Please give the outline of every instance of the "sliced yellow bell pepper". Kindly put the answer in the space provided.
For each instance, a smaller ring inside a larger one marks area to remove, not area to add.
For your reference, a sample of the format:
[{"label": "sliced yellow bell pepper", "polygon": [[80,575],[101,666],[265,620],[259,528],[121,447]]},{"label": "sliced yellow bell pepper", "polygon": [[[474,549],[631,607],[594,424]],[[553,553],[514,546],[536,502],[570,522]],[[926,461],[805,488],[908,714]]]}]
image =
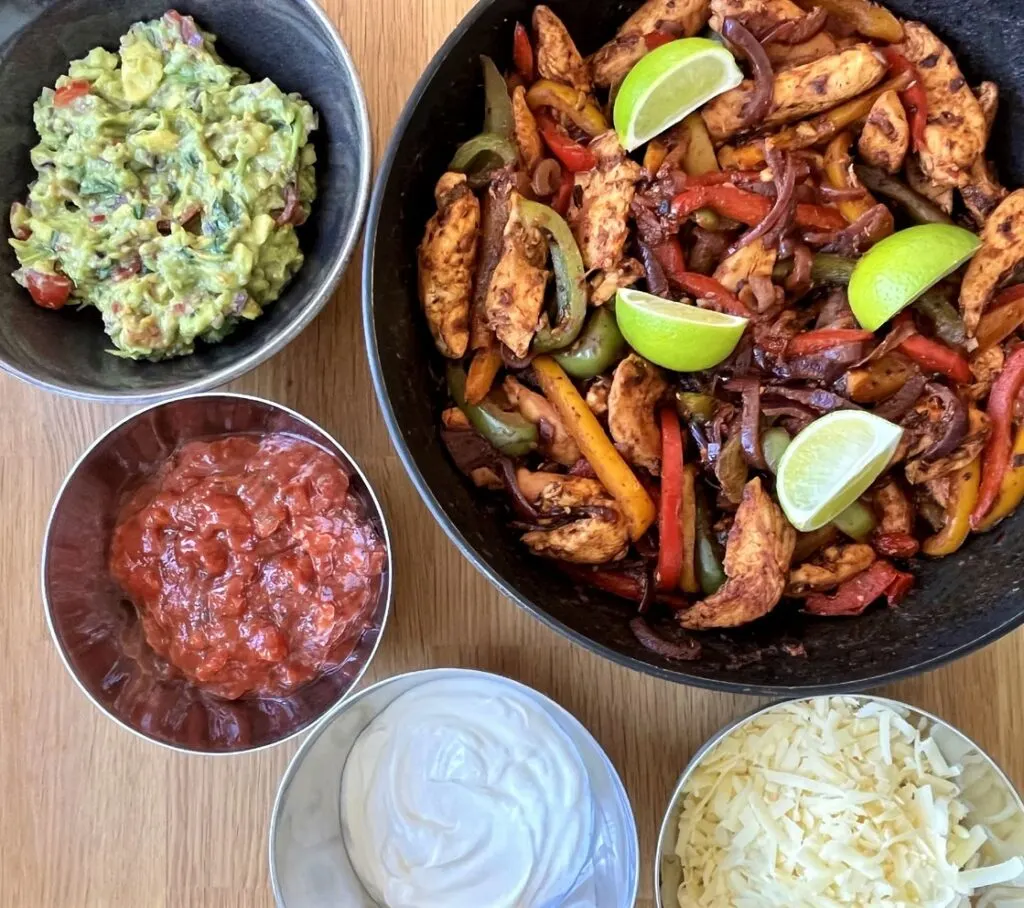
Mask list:
[{"label": "sliced yellow bell pepper", "polygon": [[[849,152],[853,137],[850,131],[845,130],[830,141],[826,149],[824,157],[825,174],[829,184],[835,189],[839,190],[861,188],[852,170],[852,160]],[[848,222],[852,223],[877,205],[876,200],[865,190],[864,195],[859,198],[838,201],[838,208]]]},{"label": "sliced yellow bell pepper", "polygon": [[1003,478],[995,504],[978,528],[979,533],[988,531],[1017,508],[1024,499],[1024,465],[1017,466],[1018,460],[1024,461],[1024,425],[1017,432],[1012,453],[1011,466]]},{"label": "sliced yellow bell pepper", "polygon": [[594,100],[585,93],[565,84],[541,78],[529,88],[526,96],[527,106],[534,111],[542,107],[552,108],[568,117],[576,125],[592,137],[607,131],[609,127],[606,118]]},{"label": "sliced yellow bell pepper", "polygon": [[980,457],[952,475],[949,499],[946,509],[946,523],[941,531],[925,540],[922,546],[923,554],[935,557],[942,557],[956,552],[966,540],[970,530],[970,516],[977,502],[979,493],[981,470]]},{"label": "sliced yellow bell pepper", "polygon": [[546,355],[535,358],[531,366],[544,394],[559,414],[567,431],[573,438],[603,485],[620,506],[628,524],[631,538],[636,540],[642,537],[656,520],[657,512],[654,502],[612,443],[598,421],[565,372],[551,357]]}]

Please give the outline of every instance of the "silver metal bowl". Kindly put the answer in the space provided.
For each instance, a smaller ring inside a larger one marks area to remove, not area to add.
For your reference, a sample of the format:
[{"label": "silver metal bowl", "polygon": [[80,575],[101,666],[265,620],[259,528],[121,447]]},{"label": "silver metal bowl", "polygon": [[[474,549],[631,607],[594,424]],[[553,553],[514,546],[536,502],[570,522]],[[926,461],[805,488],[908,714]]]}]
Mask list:
[{"label": "silver metal bowl", "polygon": [[[193,355],[156,363],[138,362],[113,356],[98,311],[69,306],[58,312],[40,309],[10,275],[18,266],[7,240],[9,230],[0,227],[0,369],[37,386],[81,399],[146,403],[214,388],[237,378],[278,352],[309,324],[329,300],[355,248],[366,213],[372,167],[372,142],[365,98],[355,66],[335,27],[316,0],[176,0],[176,8],[218,36],[217,49],[257,80],[269,77],[285,91],[301,93],[318,111],[320,125],[310,138],[317,152],[317,196],[308,221],[297,231],[306,262],[278,299],[258,319],[241,325],[220,344],[200,344]],[[3,4],[0,19],[0,122],[4,126],[0,149],[0,211],[7,212],[14,201],[24,199],[29,183],[35,179],[28,152],[39,141],[32,121],[32,102],[76,59],[98,46],[114,48],[133,22],[161,17],[171,4],[168,0],[22,0]]]},{"label": "silver metal bowl", "polygon": [[[72,468],[55,498],[43,545],[41,581],[48,625],[64,664],[85,695],[110,718],[141,737],[179,751],[208,754],[235,754],[271,746],[301,733],[353,690],[375,654],[388,617],[392,596],[392,555],[386,522],[378,500],[358,465],[332,436],[311,421],[281,405],[254,397],[222,393],[182,397],[141,410],[115,425],[91,445]],[[349,659],[284,698],[244,698],[231,702],[211,695],[167,671],[140,634],[136,613],[110,576],[107,565],[109,543],[122,494],[184,442],[228,433],[286,433],[306,439],[338,457],[350,475],[352,493],[362,501],[366,515],[382,538],[388,558],[374,610]]]},{"label": "silver metal bowl", "polygon": [[[965,771],[958,781],[962,788],[962,799],[969,809],[968,822],[974,816],[992,816],[992,803],[1007,805],[1006,815],[993,830],[1003,844],[998,853],[989,842],[982,850],[984,864],[996,863],[1012,856],[1024,854],[1024,803],[1008,778],[991,757],[958,730],[937,716],[903,702],[870,695],[843,695],[863,703],[877,702],[904,713],[915,728],[923,721],[927,732],[934,739],[947,763],[963,765]],[[726,736],[787,702],[800,702],[800,700],[776,702],[738,719],[721,729],[694,754],[675,786],[660,829],[654,867],[654,884],[657,908],[679,908],[676,894],[681,878],[681,869],[675,854],[683,790],[693,773],[713,748]],[[1024,898],[1024,889],[1012,890],[1018,898]]]},{"label": "silver metal bowl", "polygon": [[349,752],[362,731],[400,695],[426,682],[455,677],[480,677],[507,684],[535,699],[574,743],[588,772],[599,816],[595,847],[589,873],[585,870],[575,889],[561,907],[588,906],[599,908],[632,908],[636,900],[639,877],[637,828],[628,798],[617,772],[598,743],[574,716],[545,696],[519,682],[485,672],[454,668],[437,668],[400,675],[375,684],[335,707],[314,729],[294,757],[280,783],[271,820],[269,840],[270,875],[278,908],[380,908],[361,885],[347,854],[342,829],[341,804],[341,777]]}]

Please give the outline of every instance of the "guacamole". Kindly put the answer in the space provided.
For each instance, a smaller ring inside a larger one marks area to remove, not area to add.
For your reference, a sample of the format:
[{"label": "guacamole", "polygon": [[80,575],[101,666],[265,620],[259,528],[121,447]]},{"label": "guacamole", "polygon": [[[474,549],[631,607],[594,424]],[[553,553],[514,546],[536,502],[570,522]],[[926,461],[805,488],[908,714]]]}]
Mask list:
[{"label": "guacamole", "polygon": [[133,25],[121,40],[118,54],[95,48],[58,80],[56,90],[45,89],[33,108],[40,142],[30,154],[39,178],[32,184],[26,204],[14,203],[11,214],[12,240],[21,268],[13,275],[39,305],[56,309],[68,303],[98,308],[118,356],[156,360],[192,353],[196,339],[217,343],[243,319],[256,319],[304,263],[294,228],[307,218],[315,193],[315,150],[307,141],[318,120],[313,108],[297,94],[286,94],[268,79],[253,83],[244,71],[225,64],[214,51],[214,36],[199,30],[192,19],[172,11],[159,20]]}]

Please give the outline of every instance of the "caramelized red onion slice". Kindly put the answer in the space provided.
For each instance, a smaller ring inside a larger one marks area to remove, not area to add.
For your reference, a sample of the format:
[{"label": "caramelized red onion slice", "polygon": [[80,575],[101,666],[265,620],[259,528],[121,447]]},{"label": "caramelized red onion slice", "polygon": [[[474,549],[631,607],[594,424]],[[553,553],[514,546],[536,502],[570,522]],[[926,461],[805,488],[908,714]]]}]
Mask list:
[{"label": "caramelized red onion slice", "polygon": [[742,111],[742,129],[752,129],[762,122],[771,109],[774,83],[774,74],[771,62],[763,46],[747,28],[736,18],[728,17],[724,19],[721,32],[724,38],[745,56],[750,65],[755,85],[752,95],[746,102]]},{"label": "caramelized red onion slice", "polygon": [[654,630],[643,617],[637,616],[630,621],[630,627],[637,640],[643,647],[668,660],[675,661],[692,661],[700,658],[701,652],[701,644],[691,638],[680,636],[673,640],[667,639]]},{"label": "caramelized red onion slice", "polygon": [[894,394],[885,400],[875,408],[874,413],[880,417],[894,422],[903,418],[917,402],[925,388],[927,381],[923,375],[918,373],[913,376]]},{"label": "caramelized red onion slice", "polygon": [[787,156],[768,145],[765,152],[771,167],[777,191],[775,202],[768,215],[755,227],[743,235],[737,243],[737,248],[748,245],[756,240],[761,239],[766,248],[776,248],[792,226],[796,212],[796,187],[797,169],[792,166]]},{"label": "caramelized red onion slice", "polygon": [[670,290],[669,284],[663,268],[649,245],[645,242],[639,242],[638,247],[642,263],[645,271],[648,290],[652,295],[668,298]]},{"label": "caramelized red onion slice", "polygon": [[949,388],[942,384],[929,382],[925,389],[941,401],[944,408],[940,423],[943,429],[943,435],[921,455],[924,460],[934,460],[949,455],[956,449],[967,434],[969,425],[967,410],[960,398]]}]

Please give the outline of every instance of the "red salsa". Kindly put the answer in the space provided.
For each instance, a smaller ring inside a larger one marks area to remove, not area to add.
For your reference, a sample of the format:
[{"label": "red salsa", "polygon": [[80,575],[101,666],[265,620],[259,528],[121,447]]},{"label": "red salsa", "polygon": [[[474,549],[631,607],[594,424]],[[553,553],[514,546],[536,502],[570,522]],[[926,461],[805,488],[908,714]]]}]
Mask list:
[{"label": "red salsa", "polygon": [[234,699],[247,695],[284,696],[350,655],[377,602],[386,556],[382,539],[366,515],[362,500],[350,493],[348,473],[337,459],[309,441],[280,434],[266,436],[240,435],[190,443],[180,448],[124,503],[113,535],[109,568],[138,611],[147,642],[154,651],[194,683],[223,698]]}]

